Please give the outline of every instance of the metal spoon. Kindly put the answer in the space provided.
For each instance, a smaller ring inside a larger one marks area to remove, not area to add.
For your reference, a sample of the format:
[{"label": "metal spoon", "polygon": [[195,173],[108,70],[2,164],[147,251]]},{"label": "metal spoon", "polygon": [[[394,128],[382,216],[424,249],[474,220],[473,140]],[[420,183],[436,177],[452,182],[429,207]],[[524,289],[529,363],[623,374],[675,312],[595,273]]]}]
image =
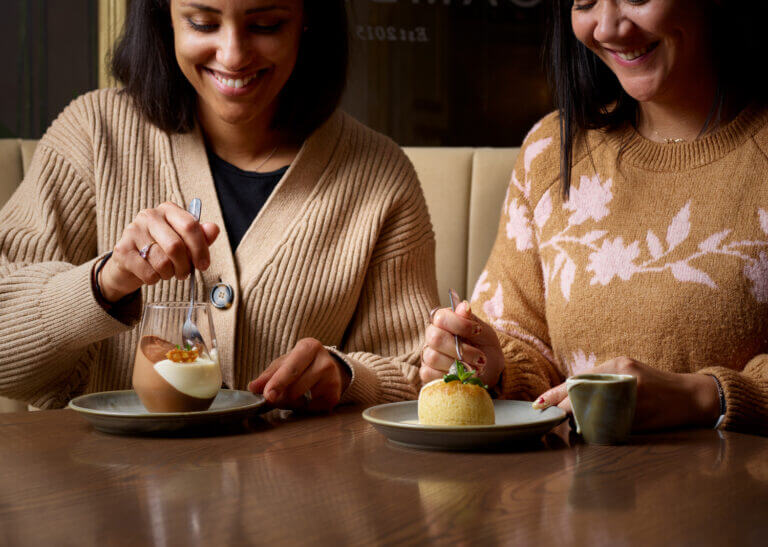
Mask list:
[{"label": "metal spoon", "polygon": [[[456,353],[459,361],[463,363],[463,357],[458,336],[454,334]],[[456,312],[456,308],[454,300],[455,295],[457,300],[459,299],[458,295],[453,289],[449,289],[449,299],[452,311]],[[449,367],[449,374],[457,374],[458,370],[455,362]]]},{"label": "metal spoon", "polygon": [[[192,316],[195,305],[195,270],[194,265],[191,265],[190,274],[190,305],[187,311],[186,319],[182,327],[182,337],[185,343],[191,346],[195,346],[199,349],[201,354],[207,352],[207,350],[201,334],[197,326],[192,320]],[[196,221],[199,221],[201,212],[201,201],[198,197],[191,200],[187,210],[194,217]]]}]

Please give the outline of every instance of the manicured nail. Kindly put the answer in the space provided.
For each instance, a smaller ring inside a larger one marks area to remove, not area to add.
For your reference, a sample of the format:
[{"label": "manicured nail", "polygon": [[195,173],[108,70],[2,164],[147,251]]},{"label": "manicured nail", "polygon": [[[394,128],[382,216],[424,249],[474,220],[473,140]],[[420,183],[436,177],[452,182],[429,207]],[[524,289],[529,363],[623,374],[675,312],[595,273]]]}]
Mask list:
[{"label": "manicured nail", "polygon": [[532,403],[532,408],[535,409],[540,409],[542,410],[547,408],[551,406],[543,397],[539,397],[537,400]]},{"label": "manicured nail", "polygon": [[472,332],[473,335],[478,335],[481,333],[482,329],[481,325],[477,324],[476,323],[473,327]]}]

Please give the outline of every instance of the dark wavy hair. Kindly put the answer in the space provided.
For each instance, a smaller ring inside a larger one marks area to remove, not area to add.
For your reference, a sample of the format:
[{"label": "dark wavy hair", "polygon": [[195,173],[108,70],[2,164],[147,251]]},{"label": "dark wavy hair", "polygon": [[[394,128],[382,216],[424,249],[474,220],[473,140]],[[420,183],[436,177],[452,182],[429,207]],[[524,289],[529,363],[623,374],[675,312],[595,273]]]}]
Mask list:
[{"label": "dark wavy hair", "polygon": [[[131,0],[123,32],[112,53],[111,64],[112,73],[146,118],[162,130],[172,133],[189,132],[195,126],[197,93],[182,73],[175,56],[173,31],[171,25],[170,0]],[[348,32],[345,0],[304,0],[305,27],[294,70],[280,93],[278,107],[273,126],[301,135],[309,134],[327,119],[338,105],[346,83],[348,60]]]},{"label": "dark wavy hair", "polygon": [[[626,93],[613,73],[599,58],[576,38],[571,27],[571,12],[574,0],[549,0],[549,25],[544,57],[548,67],[550,85],[559,114],[561,145],[561,175],[563,195],[567,196],[569,191],[575,141],[591,129],[611,130],[636,122],[638,102]],[[761,60],[765,50],[762,27],[768,17],[768,0],[721,0],[700,0],[708,3],[711,13],[713,48],[713,62],[717,79],[717,88],[714,102],[700,134],[719,128],[725,106],[768,101],[768,72],[760,68],[763,64]]]}]

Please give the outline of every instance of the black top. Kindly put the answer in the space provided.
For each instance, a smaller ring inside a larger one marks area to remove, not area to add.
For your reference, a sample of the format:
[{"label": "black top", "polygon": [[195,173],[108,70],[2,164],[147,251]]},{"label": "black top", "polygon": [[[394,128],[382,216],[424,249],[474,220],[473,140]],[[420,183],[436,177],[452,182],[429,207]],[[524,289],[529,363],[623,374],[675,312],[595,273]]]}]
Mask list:
[{"label": "black top", "polygon": [[234,253],[240,241],[288,168],[288,166],[267,173],[245,171],[229,163],[209,152],[208,158],[227,233],[229,237],[230,244]]}]

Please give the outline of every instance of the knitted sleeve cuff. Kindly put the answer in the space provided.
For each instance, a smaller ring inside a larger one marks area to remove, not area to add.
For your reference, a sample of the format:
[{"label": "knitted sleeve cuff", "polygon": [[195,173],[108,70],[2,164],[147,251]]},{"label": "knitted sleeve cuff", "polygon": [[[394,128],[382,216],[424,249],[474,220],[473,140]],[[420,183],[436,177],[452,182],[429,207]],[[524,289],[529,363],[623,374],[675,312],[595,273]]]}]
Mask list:
[{"label": "knitted sleeve cuff", "polygon": [[[726,403],[726,413],[722,426],[726,429],[734,429],[763,434],[768,434],[768,381],[754,378],[743,373],[724,367],[709,367],[696,372],[713,376],[718,379],[724,392]],[[763,356],[768,360],[768,356]]]},{"label": "knitted sleeve cuff", "polygon": [[112,252],[108,252],[99,257],[94,264],[91,276],[92,291],[96,300],[103,309],[108,312],[111,316],[127,326],[135,326],[141,316],[142,306],[141,288],[113,303],[108,302],[103,296],[99,287],[98,278],[99,272],[103,267],[107,260],[112,256]]},{"label": "knitted sleeve cuff", "polygon": [[505,363],[499,383],[501,397],[508,399],[533,400],[552,387],[564,381],[564,377],[543,355],[528,344],[518,339],[497,331],[505,359]]},{"label": "knitted sleeve cuff", "polygon": [[126,323],[111,316],[98,302],[94,293],[92,282],[93,269],[99,258],[90,261],[52,276],[45,285],[40,296],[40,302],[43,324],[47,332],[50,343],[63,349],[74,349],[81,348],[125,331],[138,320],[141,312],[141,300],[132,302],[126,317],[130,316],[131,323]]},{"label": "knitted sleeve cuff", "polygon": [[363,364],[351,359],[335,346],[325,346],[326,350],[348,367],[351,376],[350,382],[341,397],[340,404],[356,402],[361,403],[374,403],[378,402],[378,380],[374,371]]},{"label": "knitted sleeve cuff", "polygon": [[351,403],[374,404],[415,399],[418,394],[418,369],[414,368],[415,376],[411,377],[405,374],[400,366],[408,368],[404,363],[398,364],[399,361],[365,352],[344,353],[334,346],[326,346],[327,350],[342,360],[349,366],[351,373],[350,384],[342,395],[340,403]]}]

